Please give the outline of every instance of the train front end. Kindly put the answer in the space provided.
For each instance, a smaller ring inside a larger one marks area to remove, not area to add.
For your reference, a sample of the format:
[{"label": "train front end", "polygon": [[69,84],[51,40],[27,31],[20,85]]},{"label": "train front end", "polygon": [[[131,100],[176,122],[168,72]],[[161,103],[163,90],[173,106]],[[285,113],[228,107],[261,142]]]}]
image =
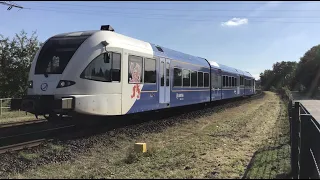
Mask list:
[{"label": "train front end", "polygon": [[[20,109],[33,114],[37,116],[42,115],[49,119],[54,119],[60,116],[79,114],[96,115],[106,115],[104,110],[98,108],[106,107],[105,102],[116,104],[121,102],[121,88],[114,88],[108,83],[101,81],[97,81],[89,80],[91,76],[102,79],[111,74],[108,70],[102,69],[97,62],[102,60],[103,66],[108,67],[112,58],[106,47],[105,35],[100,31],[84,31],[86,32],[65,33],[49,38],[40,49],[35,56],[30,69],[27,95],[21,99],[21,103],[17,103],[12,103],[11,108],[16,104],[20,104]],[[117,115],[122,111],[118,112],[112,112]]]}]

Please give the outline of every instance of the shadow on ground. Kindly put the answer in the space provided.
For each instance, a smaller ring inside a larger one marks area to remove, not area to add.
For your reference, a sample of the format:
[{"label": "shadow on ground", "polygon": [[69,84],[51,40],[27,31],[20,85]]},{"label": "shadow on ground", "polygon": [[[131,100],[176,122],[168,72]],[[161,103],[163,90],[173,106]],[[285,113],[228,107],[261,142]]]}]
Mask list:
[{"label": "shadow on ground", "polygon": [[[283,111],[279,115],[275,126],[269,128],[273,128],[272,133],[268,139],[262,144],[258,151],[255,152],[247,167],[242,179],[285,179],[290,178],[290,145],[289,143],[290,139],[290,135],[289,122],[287,116],[287,111]],[[282,104],[282,108],[286,108],[283,106]]]}]

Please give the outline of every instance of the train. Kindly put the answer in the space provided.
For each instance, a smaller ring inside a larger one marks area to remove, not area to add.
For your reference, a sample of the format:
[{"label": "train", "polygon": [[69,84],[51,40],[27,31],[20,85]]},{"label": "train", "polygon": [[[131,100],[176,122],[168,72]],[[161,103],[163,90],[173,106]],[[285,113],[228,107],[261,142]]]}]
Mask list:
[{"label": "train", "polygon": [[165,47],[126,36],[115,32],[111,25],[102,25],[100,30],[82,31],[58,34],[47,39],[37,52],[32,62],[28,77],[28,86],[27,95],[19,100],[20,109],[35,115],[42,115],[51,120],[64,116],[72,116],[73,113],[96,116],[118,116],[185,106],[206,103],[210,103],[222,100],[255,95],[255,78],[248,72],[221,64],[214,61],[170,49]]}]

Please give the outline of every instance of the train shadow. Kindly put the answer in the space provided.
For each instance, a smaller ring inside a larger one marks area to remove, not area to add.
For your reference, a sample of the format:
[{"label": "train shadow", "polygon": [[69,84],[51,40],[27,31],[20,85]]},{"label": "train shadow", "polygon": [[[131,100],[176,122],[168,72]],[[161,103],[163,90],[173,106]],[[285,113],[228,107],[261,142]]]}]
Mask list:
[{"label": "train shadow", "polygon": [[[266,93],[262,92],[260,94],[254,97],[248,98],[242,98],[230,100],[226,100],[208,104],[200,104],[174,108],[165,110],[157,111],[153,111],[131,115],[111,117],[102,117],[82,116],[78,118],[82,119],[77,123],[76,131],[72,133],[63,134],[56,138],[62,140],[75,139],[82,138],[105,133],[109,131],[124,128],[128,129],[125,133],[137,135],[146,132],[160,132],[168,126],[172,126],[180,122],[196,119],[200,117],[205,117],[210,115],[214,112],[218,112],[226,108],[236,106],[245,102],[241,100],[251,101],[255,99],[259,99],[264,97]],[[143,124],[143,127],[140,127],[138,133],[134,128],[130,130],[131,129],[127,127],[133,127],[139,124]],[[75,119],[76,121],[80,119]]]},{"label": "train shadow", "polygon": [[269,128],[273,128],[272,132],[268,139],[262,143],[261,148],[256,151],[250,161],[246,168],[246,170],[242,178],[243,179],[287,179],[291,177],[290,172],[290,143],[289,122],[284,114],[279,114],[277,121],[275,126]]}]

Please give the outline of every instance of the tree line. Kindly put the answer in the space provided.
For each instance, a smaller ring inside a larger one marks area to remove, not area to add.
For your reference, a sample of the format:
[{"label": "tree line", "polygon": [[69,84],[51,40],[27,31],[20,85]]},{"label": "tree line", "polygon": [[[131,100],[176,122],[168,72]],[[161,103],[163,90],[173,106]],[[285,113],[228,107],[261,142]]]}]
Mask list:
[{"label": "tree line", "polygon": [[286,61],[278,62],[274,64],[271,70],[266,70],[260,74],[261,85],[264,90],[268,90],[275,91],[284,88],[294,91],[299,91],[305,93],[310,96],[314,96],[318,92],[320,75],[320,45],[316,45],[310,49],[301,57],[299,62],[291,61]]}]

